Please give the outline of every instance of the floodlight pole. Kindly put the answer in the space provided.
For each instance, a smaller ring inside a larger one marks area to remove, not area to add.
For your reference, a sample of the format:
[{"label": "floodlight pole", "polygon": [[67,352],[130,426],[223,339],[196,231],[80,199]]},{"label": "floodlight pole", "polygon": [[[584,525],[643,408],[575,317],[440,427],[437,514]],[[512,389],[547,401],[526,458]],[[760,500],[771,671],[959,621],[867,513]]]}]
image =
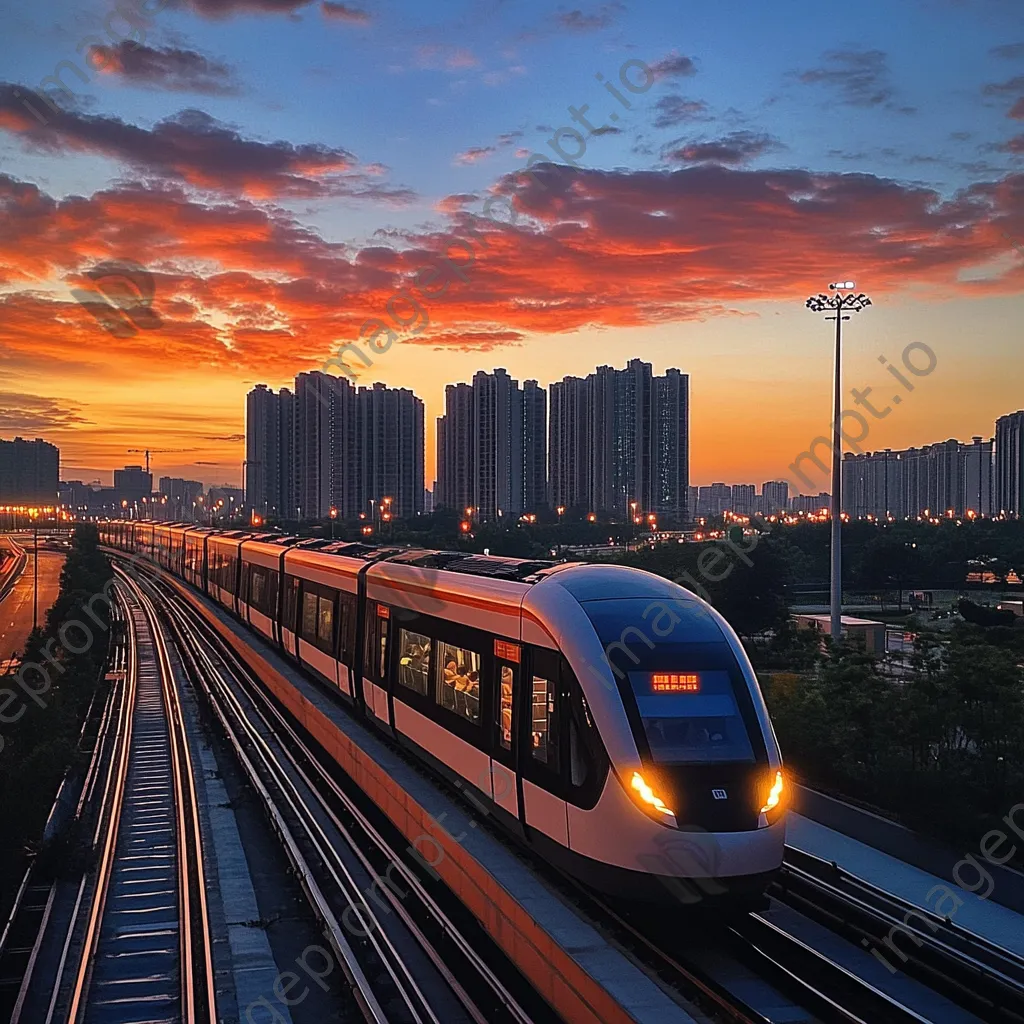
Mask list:
[{"label": "floodlight pole", "polygon": [[838,642],[842,632],[842,567],[841,534],[842,485],[841,481],[842,453],[841,419],[842,413],[841,358],[843,309],[841,301],[836,313],[833,413],[831,508],[831,570],[830,593],[830,634],[834,642]]},{"label": "floodlight pole", "polygon": [[871,305],[871,300],[862,293],[843,295],[841,290],[855,288],[854,282],[839,282],[828,286],[833,295],[821,294],[808,299],[806,306],[814,312],[834,311],[836,322],[833,409],[832,462],[832,476],[830,505],[831,535],[830,628],[830,634],[836,643],[842,635],[842,588],[841,527],[842,505],[842,386],[842,321],[850,318],[843,313],[858,312]]}]

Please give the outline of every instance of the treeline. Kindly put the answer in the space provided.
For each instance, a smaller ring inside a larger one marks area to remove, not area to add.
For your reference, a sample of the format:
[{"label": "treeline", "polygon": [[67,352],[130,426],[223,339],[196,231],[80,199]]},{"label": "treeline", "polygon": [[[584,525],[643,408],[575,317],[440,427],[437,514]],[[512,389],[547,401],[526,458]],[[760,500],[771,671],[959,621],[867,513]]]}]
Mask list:
[{"label": "treeline", "polygon": [[61,572],[59,595],[46,616],[45,624],[29,635],[18,672],[0,679],[0,819],[5,823],[0,833],[0,906],[6,907],[20,880],[25,851],[38,842],[65,770],[80,761],[77,745],[83,719],[106,662],[109,638],[110,611],[104,589],[113,576],[108,559],[99,551],[96,526],[87,524],[76,527],[73,544]]},{"label": "treeline", "polygon": [[[962,520],[958,527],[956,520],[943,519],[937,524],[902,521],[884,525],[858,521],[844,525],[842,537],[844,587],[874,590],[891,590],[915,588],[959,589],[971,571],[985,571],[1004,582],[1012,571],[1024,579],[1024,520],[995,521],[990,519]],[[829,524],[805,524],[773,529],[773,537],[787,551],[788,583],[816,583],[829,579]]]},{"label": "treeline", "polygon": [[[983,627],[965,622],[941,641],[925,636],[918,640],[908,671],[900,678],[881,674],[877,659],[845,643],[825,656],[802,637],[789,652],[799,654],[791,672],[762,673],[761,679],[786,761],[809,783],[895,813],[906,825],[973,848],[988,829],[1000,827],[1000,820],[1024,795],[1024,631],[1018,627]],[[786,659],[781,636],[767,658],[777,663]]]}]

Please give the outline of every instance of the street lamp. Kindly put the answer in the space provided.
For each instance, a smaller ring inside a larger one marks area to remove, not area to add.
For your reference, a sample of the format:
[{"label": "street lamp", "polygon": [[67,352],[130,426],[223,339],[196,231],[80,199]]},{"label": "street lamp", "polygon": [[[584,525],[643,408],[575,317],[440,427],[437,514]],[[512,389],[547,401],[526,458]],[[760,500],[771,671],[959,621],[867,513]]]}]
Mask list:
[{"label": "street lamp", "polygon": [[335,539],[335,522],[338,516],[338,510],[335,506],[331,506],[329,514],[331,522],[331,539]]},{"label": "street lamp", "polygon": [[808,299],[805,306],[815,313],[830,312],[825,320],[836,320],[834,368],[831,509],[831,574],[830,597],[830,628],[833,641],[838,642],[842,629],[841,534],[841,474],[842,452],[841,421],[842,417],[841,392],[842,322],[851,318],[847,313],[859,312],[871,305],[871,301],[864,293],[852,294],[856,284],[850,280],[829,284],[830,294],[821,293]]}]

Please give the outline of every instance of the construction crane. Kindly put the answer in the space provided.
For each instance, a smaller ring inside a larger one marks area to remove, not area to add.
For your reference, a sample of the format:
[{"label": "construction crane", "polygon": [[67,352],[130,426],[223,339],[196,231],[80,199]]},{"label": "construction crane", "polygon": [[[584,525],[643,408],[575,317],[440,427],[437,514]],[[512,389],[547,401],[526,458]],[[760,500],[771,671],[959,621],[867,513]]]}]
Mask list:
[{"label": "construction crane", "polygon": [[180,453],[193,452],[197,450],[196,448],[186,448],[184,449],[128,449],[127,453],[141,453],[145,455],[145,472],[150,473],[150,452],[159,454],[164,453]]}]

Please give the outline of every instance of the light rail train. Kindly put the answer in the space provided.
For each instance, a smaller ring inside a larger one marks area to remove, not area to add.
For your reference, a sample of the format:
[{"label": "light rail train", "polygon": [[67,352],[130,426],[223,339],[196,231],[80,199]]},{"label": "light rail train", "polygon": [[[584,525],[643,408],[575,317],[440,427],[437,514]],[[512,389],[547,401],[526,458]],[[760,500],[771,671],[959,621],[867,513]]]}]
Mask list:
[{"label": "light rail train", "polygon": [[735,632],[713,608],[693,593],[656,575],[621,566],[549,562],[140,522],[101,522],[101,543],[156,564],[213,600],[340,696],[352,709],[489,810],[500,825],[561,870],[607,893],[647,900],[665,899],[667,887],[682,902],[746,902],[759,895],[783,862],[786,805],[780,752],[755,674]]}]

